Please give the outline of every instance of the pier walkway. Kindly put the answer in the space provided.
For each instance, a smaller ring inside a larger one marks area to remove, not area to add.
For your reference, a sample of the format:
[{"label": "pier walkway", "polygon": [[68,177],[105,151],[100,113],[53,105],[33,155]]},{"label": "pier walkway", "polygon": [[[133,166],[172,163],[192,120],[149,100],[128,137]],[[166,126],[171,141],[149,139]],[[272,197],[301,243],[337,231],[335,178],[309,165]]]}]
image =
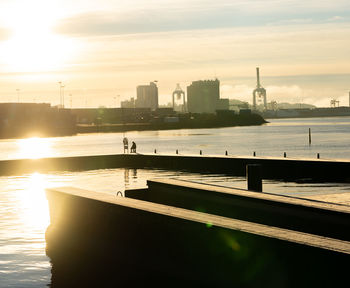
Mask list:
[{"label": "pier walkway", "polygon": [[350,182],[350,161],[342,160],[304,159],[280,158],[224,156],[188,155],[133,154],[114,154],[112,155],[102,155],[86,156],[28,159],[6,160],[0,161],[0,175],[16,175],[35,172],[62,171],[80,171],[96,169],[121,168],[123,167],[134,168],[155,168],[175,170],[182,170],[192,172],[219,173],[225,173],[230,175],[245,176],[246,172],[246,165],[251,164],[260,164],[262,167],[262,177],[265,179],[275,179],[287,181],[316,182]]},{"label": "pier walkway", "polygon": [[[336,233],[330,233],[326,237],[315,231],[300,231],[302,219],[293,222],[293,217],[298,213],[310,223],[314,221],[322,230],[327,231],[330,227],[330,223],[337,224],[337,230],[348,230],[349,212],[345,207],[327,206],[311,201],[284,198],[279,196],[247,191],[246,199],[243,191],[217,191],[213,191],[210,187],[183,185],[161,181],[157,183],[149,183],[149,190],[154,191],[147,194],[147,190],[129,192],[132,193],[145,193],[149,201],[127,198],[68,187],[47,189],[50,211],[50,225],[46,232],[47,252],[52,264],[52,287],[74,287],[78,284],[85,287],[110,287],[126,285],[133,287],[137,285],[159,287],[178,287],[182,285],[198,287],[332,287],[347,281],[347,262],[350,256],[350,242]],[[266,220],[271,213],[287,225],[289,220],[294,224],[287,229]],[[255,219],[247,219],[247,214],[254,214],[255,210],[257,214]],[[213,209],[212,202],[218,207],[222,206],[222,211]],[[157,201],[157,195],[163,195],[162,201]],[[197,211],[196,207],[202,207],[206,212]],[[195,201],[197,206],[191,206]]]}]

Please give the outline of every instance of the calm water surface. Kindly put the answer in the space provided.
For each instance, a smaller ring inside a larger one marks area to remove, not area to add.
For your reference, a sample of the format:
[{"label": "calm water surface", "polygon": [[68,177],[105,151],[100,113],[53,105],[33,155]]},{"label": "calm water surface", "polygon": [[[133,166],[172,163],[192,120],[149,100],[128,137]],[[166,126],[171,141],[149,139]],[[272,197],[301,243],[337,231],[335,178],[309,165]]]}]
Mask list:
[{"label": "calm water surface", "polygon": [[[158,153],[175,153],[177,148],[180,154],[198,154],[200,149],[205,154],[223,155],[227,150],[229,154],[241,156],[251,155],[255,150],[258,156],[282,156],[285,151],[289,157],[304,157],[315,158],[318,152],[322,158],[337,158],[350,159],[349,145],[350,141],[350,117],[336,117],[334,118],[287,119],[280,119],[268,120],[272,122],[261,126],[203,129],[188,129],[176,130],[128,132],[126,134],[130,141],[136,141],[138,153],[153,153],[156,148]],[[0,140],[0,159],[70,156],[83,155],[92,155],[122,153],[122,133],[102,133],[100,134],[85,134],[69,137],[46,138],[42,139]],[[310,127],[312,132],[312,145],[308,145],[308,131]]]},{"label": "calm water surface", "polygon": [[[82,172],[61,172],[46,174],[35,173],[26,175],[7,177],[0,177],[0,287],[46,287],[50,283],[51,271],[50,261],[45,254],[45,230],[49,223],[48,209],[44,191],[46,187],[73,186],[115,195],[119,191],[123,191],[127,188],[145,187],[147,178],[175,178],[198,182],[202,182],[231,187],[246,188],[245,178],[222,175],[206,175],[162,170],[128,169],[102,169]],[[127,132],[127,137],[138,144],[138,153],[152,153],[156,148],[158,153],[174,153],[177,148],[181,154],[198,154],[200,149],[206,154],[224,154],[226,150],[233,155],[251,155],[254,150],[261,156],[280,156],[285,152],[291,157],[306,157],[315,158],[316,153],[320,153],[322,158],[341,158],[350,159],[349,147],[350,139],[350,117],[342,118],[326,118],[274,120],[265,126],[239,127],[212,129],[204,129],[161,131]],[[0,140],[0,159],[29,158],[118,153],[122,152],[121,140],[123,136],[120,132],[108,134],[92,134],[63,137],[38,139]],[[302,184],[264,181],[264,190],[272,193],[292,195],[302,197],[306,195],[350,192],[350,186],[342,184]],[[312,128],[312,145],[308,146],[308,128]]]}]

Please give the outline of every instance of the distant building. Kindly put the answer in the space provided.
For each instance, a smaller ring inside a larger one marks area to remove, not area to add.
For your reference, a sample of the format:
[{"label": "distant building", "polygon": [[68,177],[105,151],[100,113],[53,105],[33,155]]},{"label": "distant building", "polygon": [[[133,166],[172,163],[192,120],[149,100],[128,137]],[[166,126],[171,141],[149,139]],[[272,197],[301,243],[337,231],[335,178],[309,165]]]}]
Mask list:
[{"label": "distant building", "polygon": [[137,123],[150,121],[151,113],[151,108],[133,108],[123,107],[121,108],[77,108],[71,109],[72,115],[75,115],[78,124],[95,124],[99,123],[108,124]]},{"label": "distant building", "polygon": [[216,110],[229,110],[229,99],[218,99],[216,107]]},{"label": "distant building", "polygon": [[229,103],[228,99],[220,99],[220,81],[217,79],[214,80],[194,81],[191,85],[187,87],[187,106],[188,112],[197,113],[214,113],[218,110],[229,110]]},{"label": "distant building", "polygon": [[150,82],[150,84],[148,85],[143,85],[137,86],[137,98],[135,102],[135,107],[138,108],[149,108],[152,110],[156,110],[158,107],[158,88],[154,82]]},{"label": "distant building", "polygon": [[12,138],[38,136],[55,136],[72,135],[76,133],[76,117],[72,115],[69,109],[62,109],[55,107],[51,107],[51,105],[47,103],[0,103],[0,138]]},{"label": "distant building", "polygon": [[129,100],[121,101],[121,108],[135,108],[135,99],[133,97]]}]

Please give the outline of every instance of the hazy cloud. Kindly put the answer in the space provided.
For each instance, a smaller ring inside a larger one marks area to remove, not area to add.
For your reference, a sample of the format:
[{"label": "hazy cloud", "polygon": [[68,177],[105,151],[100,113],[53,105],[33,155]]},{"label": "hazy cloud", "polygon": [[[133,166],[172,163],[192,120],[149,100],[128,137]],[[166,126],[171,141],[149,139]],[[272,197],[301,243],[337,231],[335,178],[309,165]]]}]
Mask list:
[{"label": "hazy cloud", "polygon": [[[275,101],[278,103],[303,103],[310,104],[322,107],[330,106],[330,100],[334,98],[340,101],[340,105],[347,106],[349,103],[349,97],[346,91],[330,85],[330,81],[326,81],[326,84],[317,85],[319,83],[310,82],[303,86],[297,84],[291,85],[269,85],[264,87],[267,92],[267,102]],[[225,98],[236,99],[252,103],[252,93],[256,86],[244,85],[233,85],[225,84],[221,86],[221,98]],[[331,78],[335,79],[342,76],[326,75],[320,75],[323,79]],[[271,82],[279,82],[272,78]],[[288,82],[285,76],[283,82]],[[350,77],[350,74],[345,76]],[[311,78],[307,76],[304,78]]]},{"label": "hazy cloud", "polygon": [[327,19],[327,20],[331,22],[342,21],[346,19],[345,17],[339,16],[334,16]]},{"label": "hazy cloud", "polygon": [[273,25],[296,25],[334,21],[346,20],[346,16],[350,11],[350,5],[348,1],[334,0],[330,6],[329,1],[314,1],[266,0],[268,1],[254,0],[237,1],[219,0],[214,2],[205,0],[201,1],[196,0],[188,1],[145,1],[135,0],[127,4],[123,2],[113,8],[111,3],[105,6],[101,5],[98,10],[80,13],[61,20],[56,27],[56,31],[59,33],[83,36],[112,35],[174,31],[239,27],[245,27]]},{"label": "hazy cloud", "polygon": [[[60,34],[61,38],[74,40],[77,51],[64,67],[46,74],[50,79],[39,77],[40,81],[47,82],[47,89],[57,96],[57,79],[74,84],[77,91],[81,88],[83,92],[72,92],[74,96],[83,95],[98,95],[96,104],[103,105],[104,101],[113,103],[113,95],[120,94],[122,99],[135,95],[135,86],[158,79],[160,95],[170,95],[176,83],[180,83],[183,89],[192,81],[202,79],[212,79],[216,76],[220,79],[222,86],[222,96],[251,102],[253,90],[255,86],[255,67],[260,66],[263,86],[267,89],[268,101],[272,100],[293,102],[302,98],[304,103],[328,105],[331,97],[342,99],[349,88],[350,60],[349,52],[350,40],[350,0],[216,0],[99,0],[57,0],[60,11],[55,32]],[[6,11],[0,8],[0,22]],[[0,31],[0,39],[6,37],[6,31]],[[11,85],[11,91],[15,91],[18,83]]]}]

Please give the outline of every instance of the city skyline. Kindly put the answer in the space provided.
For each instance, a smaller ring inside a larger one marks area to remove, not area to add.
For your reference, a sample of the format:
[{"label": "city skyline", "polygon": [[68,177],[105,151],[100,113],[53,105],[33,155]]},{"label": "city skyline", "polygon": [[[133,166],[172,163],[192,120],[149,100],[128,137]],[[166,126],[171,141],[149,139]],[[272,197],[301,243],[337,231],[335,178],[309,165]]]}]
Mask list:
[{"label": "city skyline", "polygon": [[252,103],[252,92],[256,86],[255,67],[261,67],[261,84],[267,89],[267,100],[281,102],[300,102],[329,107],[331,98],[339,100],[341,105],[348,105],[348,93],[350,89],[350,57],[348,52],[350,29],[350,2],[341,0],[330,1],[279,1],[275,0],[261,1],[235,1],[221,0],[214,3],[207,1],[98,1],[45,1],[41,0],[23,1],[5,1],[0,3],[0,102],[15,102],[19,96],[24,101],[48,102],[56,106],[60,102],[58,82],[64,83],[65,102],[67,107],[80,107],[115,106],[117,96],[119,102],[136,96],[136,86],[158,80],[160,105],[171,102],[171,95],[177,83],[186,88],[192,81],[219,78],[221,83],[221,98],[236,99]]}]

